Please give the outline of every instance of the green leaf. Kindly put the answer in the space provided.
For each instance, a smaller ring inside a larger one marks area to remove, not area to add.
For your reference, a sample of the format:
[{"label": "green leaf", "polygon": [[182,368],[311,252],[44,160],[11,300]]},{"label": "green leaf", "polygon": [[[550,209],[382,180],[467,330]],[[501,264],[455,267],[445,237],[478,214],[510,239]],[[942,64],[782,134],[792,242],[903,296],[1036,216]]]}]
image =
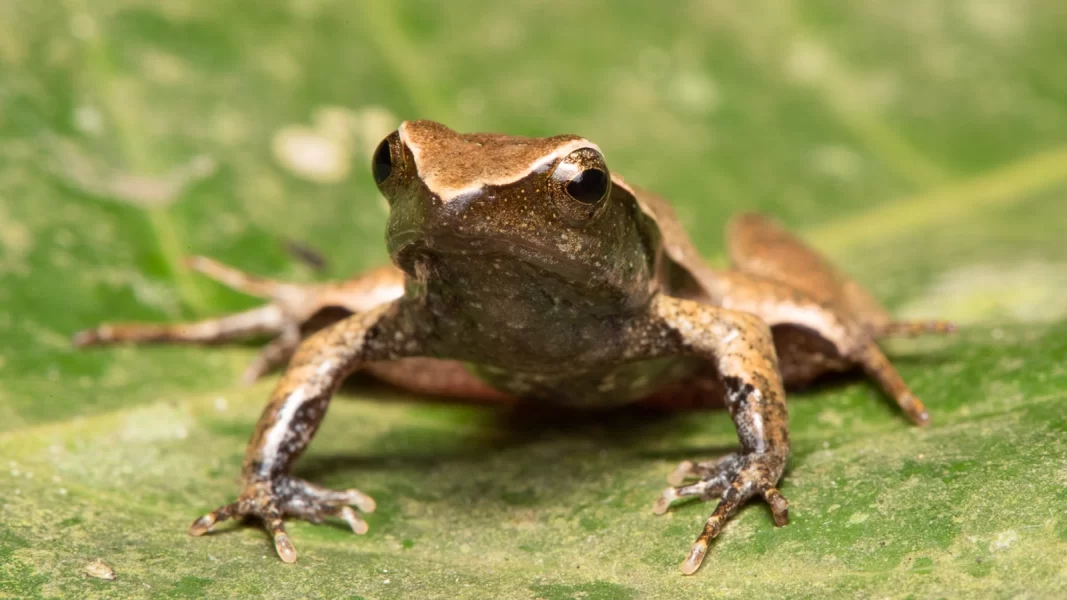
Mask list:
[{"label": "green leaf", "polygon": [[[0,451],[0,597],[638,598],[653,597],[1061,597],[1067,594],[1067,417],[1063,407],[1067,386],[1067,92],[1067,16],[1056,2],[525,2],[509,3],[292,0],[286,3],[98,1],[0,3]],[[574,132],[598,141],[616,170],[671,199],[708,257],[721,257],[723,221],[741,208],[770,211],[824,250],[901,316],[954,318],[964,327],[956,338],[894,342],[892,357],[934,415],[929,429],[915,429],[864,380],[845,379],[790,395],[793,456],[781,489],[791,501],[791,525],[776,529],[765,506],[753,501],[727,527],[697,576],[684,578],[677,567],[712,506],[688,503],[659,518],[649,509],[668,472],[680,459],[716,455],[737,442],[724,412],[547,418],[530,425],[491,408],[442,404],[362,384],[342,393],[298,471],[330,486],[358,486],[380,501],[363,538],[334,525],[291,524],[301,561],[284,566],[258,527],[228,527],[199,540],[184,534],[193,517],[233,497],[243,449],[272,383],[243,388],[235,382],[255,347],[71,349],[70,333],[109,319],[171,321],[233,312],[255,303],[181,269],[182,256],[197,253],[287,280],[341,278],[386,260],[382,239],[386,209],[369,176],[369,151],[401,118],[434,118],[458,128],[535,135]],[[284,250],[289,240],[310,244],[328,257],[327,272],[315,274]],[[296,143],[317,143],[326,162],[301,166],[286,157]],[[115,570],[114,581],[88,577],[83,569],[98,558]]]}]

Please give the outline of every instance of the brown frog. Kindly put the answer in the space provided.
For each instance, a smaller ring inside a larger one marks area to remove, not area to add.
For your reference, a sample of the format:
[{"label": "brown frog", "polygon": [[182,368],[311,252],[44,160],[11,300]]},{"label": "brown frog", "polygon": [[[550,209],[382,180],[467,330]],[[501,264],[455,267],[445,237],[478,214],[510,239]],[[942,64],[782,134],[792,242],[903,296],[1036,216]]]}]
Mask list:
[{"label": "brown frog", "polygon": [[550,402],[592,407],[642,401],[707,404],[725,401],[742,445],[737,452],[709,461],[682,462],[653,508],[661,515],[675,499],[692,496],[719,501],[681,567],[686,575],[697,571],[711,541],[734,512],[755,495],[768,501],[777,526],[788,523],[788,502],[777,489],[789,451],[784,385],[803,384],[827,372],[862,368],[919,426],[928,423],[928,414],[875,343],[884,336],[951,331],[948,322],[896,322],[867,292],[769,219],[752,213],[734,218],[727,228],[732,269],[718,270],[706,266],[667,203],[611,174],[597,145],[574,135],[528,138],[483,133],[459,134],[433,121],[407,121],[381,143],[372,159],[372,174],[391,207],[386,239],[393,264],[344,282],[296,285],[250,276],[205,258],[192,258],[190,266],[234,288],[271,300],[260,308],[198,323],[105,325],[75,335],[76,345],[154,341],[211,343],[259,335],[275,336],[244,375],[250,381],[288,362],[251,439],[243,465],[243,488],[237,500],[195,520],[189,533],[199,536],[226,519],[249,516],[263,521],[283,562],[296,561],[296,552],[283,524],[287,516],[318,522],[331,515],[344,519],[357,534],[368,530],[359,513],[374,511],[374,500],[357,490],[333,491],[290,475],[292,465],[310,443],[339,384],[359,369],[412,391],[502,401]]}]

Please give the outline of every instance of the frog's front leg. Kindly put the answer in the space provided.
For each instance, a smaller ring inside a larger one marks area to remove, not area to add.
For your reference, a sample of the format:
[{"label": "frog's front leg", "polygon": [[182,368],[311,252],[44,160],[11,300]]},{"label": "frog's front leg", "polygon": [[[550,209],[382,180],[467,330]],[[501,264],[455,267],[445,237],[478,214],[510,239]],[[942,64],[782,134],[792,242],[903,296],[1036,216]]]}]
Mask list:
[{"label": "frog's front leg", "polygon": [[656,514],[665,513],[673,499],[685,496],[719,497],[719,502],[681,567],[684,574],[693,574],[701,564],[711,540],[717,536],[725,523],[736,510],[755,495],[762,495],[770,505],[777,525],[788,523],[788,502],[775,487],[784,470],[789,448],[785,394],[777,368],[777,360],[769,327],[756,316],[695,302],[660,296],[653,301],[648,319],[637,323],[631,332],[632,348],[640,357],[679,355],[692,355],[707,359],[717,369],[725,390],[727,407],[735,424],[741,444],[741,451],[707,463],[687,463],[669,479],[675,485],[688,476],[699,478],[698,483],[668,488],[654,506]]},{"label": "frog's front leg", "polygon": [[296,561],[296,552],[285,530],[284,519],[288,515],[319,523],[327,516],[336,516],[346,520],[355,533],[364,533],[368,527],[351,505],[366,513],[375,509],[374,500],[357,490],[331,491],[290,475],[291,466],[309,444],[324,416],[332,395],[346,376],[367,362],[389,360],[417,354],[422,350],[421,336],[416,330],[413,310],[400,299],[364,313],[353,315],[318,332],[300,345],[258,422],[243,463],[243,489],[237,501],[219,508],[197,519],[189,530],[192,536],[202,535],[218,522],[233,518],[251,516],[260,519],[273,538],[278,555],[287,563]]}]

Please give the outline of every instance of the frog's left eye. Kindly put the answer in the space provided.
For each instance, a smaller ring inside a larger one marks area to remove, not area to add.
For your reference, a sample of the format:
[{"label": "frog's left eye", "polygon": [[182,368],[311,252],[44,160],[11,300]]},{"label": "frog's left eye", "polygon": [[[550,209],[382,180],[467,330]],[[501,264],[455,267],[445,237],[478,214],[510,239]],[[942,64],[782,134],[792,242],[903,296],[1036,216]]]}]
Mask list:
[{"label": "frog's left eye", "polygon": [[380,185],[388,179],[393,169],[392,157],[390,140],[393,136],[392,135],[382,140],[374,152],[372,159],[372,173],[376,183]]},{"label": "frog's left eye", "polygon": [[565,189],[572,198],[584,204],[596,204],[607,194],[609,183],[609,178],[603,170],[592,168],[580,172],[566,184]]}]

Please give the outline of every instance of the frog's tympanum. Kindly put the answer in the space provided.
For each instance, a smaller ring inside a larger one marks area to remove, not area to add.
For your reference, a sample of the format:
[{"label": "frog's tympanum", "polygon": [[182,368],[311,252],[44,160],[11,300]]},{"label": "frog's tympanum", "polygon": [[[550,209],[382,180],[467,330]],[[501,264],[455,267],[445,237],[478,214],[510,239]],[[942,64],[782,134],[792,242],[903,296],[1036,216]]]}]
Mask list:
[{"label": "frog's tympanum", "polygon": [[684,462],[668,477],[670,485],[652,505],[657,514],[664,513],[675,499],[692,496],[719,501],[681,567],[686,575],[697,571],[711,541],[738,508],[757,495],[766,500],[778,526],[788,523],[787,501],[777,489],[789,452],[784,385],[803,384],[827,372],[862,368],[916,425],[926,424],[928,413],[875,343],[885,336],[951,330],[947,322],[896,322],[868,293],[771,220],[755,214],[739,215],[728,224],[729,270],[706,266],[668,204],[611,173],[598,146],[575,135],[529,138],[492,134],[459,134],[433,121],[408,121],[384,139],[372,157],[372,175],[390,206],[386,242],[393,263],[347,281],[312,285],[284,283],[250,276],[205,258],[192,258],[190,266],[236,289],[271,300],[263,307],[203,322],[171,325],[108,324],[76,335],[76,345],[153,341],[210,343],[265,334],[274,337],[244,375],[250,381],[288,362],[255,429],[243,463],[243,483],[238,499],[195,520],[189,533],[199,536],[222,520],[253,516],[265,525],[283,562],[298,558],[283,522],[287,516],[318,522],[331,515],[345,520],[357,534],[368,530],[360,514],[374,511],[375,501],[357,490],[334,491],[293,476],[291,470],[321,424],[332,396],[345,377],[359,369],[415,392],[505,401],[551,402],[592,408],[641,401],[725,404],[741,439],[739,451],[711,460]]}]

